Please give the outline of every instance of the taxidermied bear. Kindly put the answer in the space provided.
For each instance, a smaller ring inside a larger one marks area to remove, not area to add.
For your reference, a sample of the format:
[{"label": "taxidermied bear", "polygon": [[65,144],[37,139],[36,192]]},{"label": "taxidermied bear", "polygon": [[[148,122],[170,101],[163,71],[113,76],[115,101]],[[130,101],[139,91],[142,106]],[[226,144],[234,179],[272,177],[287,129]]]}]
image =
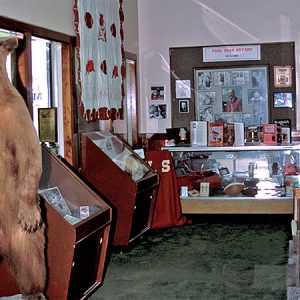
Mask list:
[{"label": "taxidermied bear", "polygon": [[44,229],[39,202],[38,187],[42,169],[41,152],[39,141],[28,110],[22,97],[9,80],[6,69],[6,63],[7,55],[17,47],[18,41],[16,37],[0,40],[0,114],[1,118],[0,125],[0,257],[5,261],[17,283],[24,299],[45,299],[43,292],[45,287],[46,276],[45,253],[45,238]]}]

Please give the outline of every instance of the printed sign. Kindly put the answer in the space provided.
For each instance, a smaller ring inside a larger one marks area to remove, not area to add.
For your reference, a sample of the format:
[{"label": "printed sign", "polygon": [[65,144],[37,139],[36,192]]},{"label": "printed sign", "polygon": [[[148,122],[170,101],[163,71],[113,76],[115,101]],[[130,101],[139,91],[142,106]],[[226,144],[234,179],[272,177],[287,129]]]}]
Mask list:
[{"label": "printed sign", "polygon": [[228,46],[208,47],[204,47],[203,50],[203,61],[206,62],[228,61],[232,61],[255,60],[260,60],[261,58],[261,50],[260,45],[243,45],[239,46]]}]

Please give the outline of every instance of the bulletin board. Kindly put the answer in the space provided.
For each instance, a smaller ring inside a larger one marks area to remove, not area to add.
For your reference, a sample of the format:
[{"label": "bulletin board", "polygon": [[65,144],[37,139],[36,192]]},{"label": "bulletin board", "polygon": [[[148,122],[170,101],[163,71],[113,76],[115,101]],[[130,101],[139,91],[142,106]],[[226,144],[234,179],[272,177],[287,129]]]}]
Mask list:
[{"label": "bulletin board", "polygon": [[[170,48],[172,123],[173,128],[190,126],[190,121],[200,120],[213,121],[223,120],[228,121],[244,121],[246,126],[253,124],[271,123],[279,119],[290,119],[291,130],[296,130],[296,90],[295,67],[295,42],[278,42],[272,43],[239,45],[183,47]],[[226,111],[226,103],[229,90],[233,90],[242,101],[242,109],[233,112]],[[181,96],[176,89],[179,82],[189,82],[190,93],[189,98]],[[243,56],[233,51],[248,48],[258,49],[252,56]],[[179,104],[183,101],[187,102],[188,112],[182,112]],[[223,51],[223,55],[217,51]],[[205,76],[209,77],[204,80]]]}]

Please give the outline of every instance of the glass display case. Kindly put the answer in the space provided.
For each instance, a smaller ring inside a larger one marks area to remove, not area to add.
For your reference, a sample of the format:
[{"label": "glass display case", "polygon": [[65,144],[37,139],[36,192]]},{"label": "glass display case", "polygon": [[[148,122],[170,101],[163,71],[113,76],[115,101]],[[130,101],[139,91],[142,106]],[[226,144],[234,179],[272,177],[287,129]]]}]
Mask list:
[{"label": "glass display case", "polygon": [[231,213],[292,214],[294,189],[299,187],[299,165],[300,145],[265,146],[259,145],[232,147],[169,147],[161,148],[171,152],[180,189],[189,191],[181,200],[183,213]]},{"label": "glass display case", "polygon": [[48,271],[46,292],[48,299],[84,299],[94,291],[103,282],[104,274],[104,268],[106,261],[106,255],[112,219],[112,210],[110,206],[104,202],[102,198],[89,187],[80,177],[63,159],[58,157],[54,154],[46,147],[42,145],[42,152],[43,170],[40,182],[39,191],[45,211],[47,244],[46,247]]},{"label": "glass display case", "polygon": [[[41,199],[41,208],[46,227],[45,233],[46,237],[45,251],[46,255],[47,275],[45,295],[49,299],[65,300],[70,299],[87,299],[104,281],[104,271],[107,264],[106,257],[112,220],[112,208],[103,201],[101,197],[86,184],[81,178],[64,160],[53,153],[46,146],[42,145],[42,174],[39,187],[39,191]],[[4,262],[0,262],[0,296],[9,296],[20,294],[19,288]]]},{"label": "glass display case", "polygon": [[126,245],[151,227],[156,199],[156,192],[159,181],[158,174],[129,147],[126,142],[109,131],[96,131],[98,132],[82,133],[80,138],[81,142],[80,153],[80,172],[95,189],[104,196],[108,203],[115,209],[116,217],[116,224],[113,241],[114,245]]}]

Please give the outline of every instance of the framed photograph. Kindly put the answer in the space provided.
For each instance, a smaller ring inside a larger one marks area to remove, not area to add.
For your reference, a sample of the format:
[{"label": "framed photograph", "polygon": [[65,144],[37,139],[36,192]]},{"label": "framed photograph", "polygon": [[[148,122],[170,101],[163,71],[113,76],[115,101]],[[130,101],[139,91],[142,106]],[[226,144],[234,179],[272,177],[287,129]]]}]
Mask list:
[{"label": "framed photograph", "polygon": [[56,143],[58,141],[57,120],[57,108],[38,108],[38,122],[39,140],[42,142]]},{"label": "framed photograph", "polygon": [[274,107],[278,108],[282,107],[286,107],[291,108],[293,107],[293,96],[292,92],[278,92],[274,93]]},{"label": "framed photograph", "polygon": [[167,117],[167,105],[165,104],[153,104],[149,106],[149,118],[152,119],[166,119]]},{"label": "framed photograph", "polygon": [[190,80],[176,80],[176,98],[191,98],[191,85]]},{"label": "framed photograph", "polygon": [[255,68],[251,70],[251,83],[253,88],[258,88],[265,87],[266,85],[267,79],[266,74],[266,70],[264,69],[259,68]]},{"label": "framed photograph", "polygon": [[242,91],[242,87],[238,86],[232,87],[234,86],[228,86],[230,87],[222,88],[222,102],[223,112],[243,112],[243,106]]},{"label": "framed photograph", "polygon": [[212,87],[212,73],[209,71],[200,71],[196,73],[197,79],[197,86],[199,90],[210,90]]},{"label": "framed photograph", "polygon": [[153,100],[157,100],[161,101],[165,100],[165,86],[163,85],[151,85],[150,90],[151,96],[150,94],[150,99]]},{"label": "framed photograph", "polygon": [[[271,102],[270,98],[272,97],[269,93],[269,84],[268,80],[269,76],[268,66],[261,65],[259,66],[235,67],[213,68],[206,68],[202,69],[198,68],[194,70],[195,104],[196,121],[220,122],[243,122],[246,127],[269,122],[268,106]],[[212,81],[208,80],[212,77]]]},{"label": "framed photograph", "polygon": [[292,85],[292,70],[291,66],[274,66],[274,86],[277,87],[291,87]]},{"label": "framed photograph", "polygon": [[189,113],[189,101],[187,100],[179,100],[179,113]]},{"label": "framed photograph", "polygon": [[212,105],[216,104],[216,92],[210,91],[202,91],[198,93],[197,97],[200,105]]}]

